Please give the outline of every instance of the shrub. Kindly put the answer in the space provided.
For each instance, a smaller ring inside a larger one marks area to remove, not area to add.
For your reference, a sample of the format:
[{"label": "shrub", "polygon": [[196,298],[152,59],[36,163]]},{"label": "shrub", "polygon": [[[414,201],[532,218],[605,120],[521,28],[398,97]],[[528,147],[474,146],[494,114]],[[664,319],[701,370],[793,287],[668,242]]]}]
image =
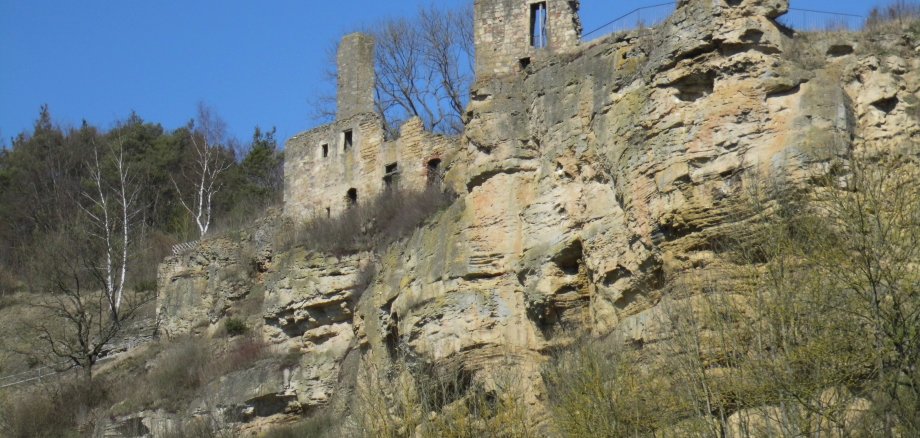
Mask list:
[{"label": "shrub", "polygon": [[794,62],[807,69],[812,70],[823,68],[827,63],[827,59],[824,53],[817,50],[817,47],[813,40],[816,37],[812,34],[797,32],[789,41],[782,54],[785,59]]},{"label": "shrub", "polygon": [[348,436],[391,437],[421,436],[455,438],[494,437],[535,437],[524,401],[521,382],[511,367],[492,370],[494,384],[489,387],[475,380],[472,374],[458,365],[440,365],[407,360],[402,358],[389,367],[378,368],[368,362],[357,380],[354,423]]},{"label": "shrub", "polygon": [[226,319],[224,325],[225,331],[229,337],[233,337],[245,334],[250,330],[243,319],[234,317],[229,317],[231,318]]},{"label": "shrub", "polygon": [[265,434],[262,438],[298,438],[309,437],[316,438],[335,437],[342,436],[339,432],[338,427],[339,423],[338,418],[331,413],[327,412],[321,412],[297,423],[272,429]]},{"label": "shrub", "polygon": [[147,377],[154,403],[169,409],[176,409],[178,403],[207,382],[209,370],[211,364],[209,351],[203,340],[196,338],[188,338],[177,342],[171,345],[160,354]]},{"label": "shrub", "polygon": [[93,411],[108,401],[107,394],[99,384],[81,383],[65,383],[58,386],[40,387],[31,391],[14,395],[0,402],[0,436],[18,438],[46,437],[51,438],[80,436],[78,429],[82,427],[91,429],[94,422]]},{"label": "shrub", "polygon": [[224,372],[230,372],[248,367],[266,356],[268,352],[268,347],[261,339],[250,337],[242,339],[231,347],[224,362],[225,366]]},{"label": "shrub", "polygon": [[20,288],[20,282],[13,273],[5,266],[0,266],[0,297],[6,295],[11,294],[16,291]]},{"label": "shrub", "polygon": [[899,24],[920,18],[920,4],[905,0],[895,0],[884,6],[877,6],[872,9],[866,22],[866,29],[875,29],[887,23],[895,22]]},{"label": "shrub", "polygon": [[396,190],[388,190],[369,200],[349,209],[340,216],[332,218],[316,217],[299,227],[290,225],[278,235],[282,239],[276,239],[276,247],[281,251],[302,245],[310,249],[340,256],[365,251],[380,249],[404,237],[422,225],[426,219],[451,204],[456,196],[451,192],[445,192],[435,186],[422,191]]},{"label": "shrub", "polygon": [[223,428],[217,420],[211,417],[196,417],[198,418],[187,419],[179,422],[162,431],[158,436],[162,438],[231,438],[237,436],[234,431],[227,428]]}]

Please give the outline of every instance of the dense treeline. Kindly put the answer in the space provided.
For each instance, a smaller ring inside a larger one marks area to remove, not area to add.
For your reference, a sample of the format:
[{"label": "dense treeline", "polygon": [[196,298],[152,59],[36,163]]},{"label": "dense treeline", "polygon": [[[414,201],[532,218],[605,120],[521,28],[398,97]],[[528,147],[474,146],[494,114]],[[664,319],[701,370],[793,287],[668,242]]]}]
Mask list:
[{"label": "dense treeline", "polygon": [[132,287],[152,287],[157,262],[174,243],[198,238],[200,233],[190,212],[183,207],[181,195],[185,194],[194,208],[192,196],[200,182],[196,170],[200,160],[196,152],[195,144],[207,144],[214,153],[213,160],[222,162],[225,169],[216,176],[213,187],[213,226],[224,229],[236,226],[280,201],[282,183],[282,152],[278,149],[274,129],[265,132],[257,127],[250,142],[244,145],[223,135],[223,123],[205,107],[200,108],[198,117],[179,129],[169,130],[158,124],[147,122],[135,113],[106,131],[83,121],[80,127],[62,127],[55,124],[47,106],[42,108],[31,132],[18,134],[9,148],[0,150],[0,294],[20,289],[30,290],[36,283],[30,277],[37,275],[38,251],[50,237],[62,230],[84,212],[94,188],[92,170],[97,158],[103,179],[112,180],[118,173],[112,164],[116,155],[122,155],[131,192],[136,197],[132,211],[131,250],[134,260],[129,265],[132,272],[128,277]]}]

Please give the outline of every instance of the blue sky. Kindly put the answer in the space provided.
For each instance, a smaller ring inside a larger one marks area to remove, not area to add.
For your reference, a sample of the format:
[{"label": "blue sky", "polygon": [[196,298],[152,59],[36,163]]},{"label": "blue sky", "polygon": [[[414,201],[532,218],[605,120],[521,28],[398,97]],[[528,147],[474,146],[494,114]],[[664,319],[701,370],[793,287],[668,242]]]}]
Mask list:
[{"label": "blue sky", "polygon": [[[339,0],[331,3],[312,0],[181,0],[138,1],[126,0],[0,0],[0,139],[0,145],[9,145],[11,137],[30,128],[43,102],[48,104],[57,123],[78,126],[83,118],[100,127],[111,127],[115,121],[126,118],[132,109],[147,121],[162,123],[169,130],[182,125],[193,116],[198,101],[208,102],[226,122],[232,135],[247,141],[254,126],[277,127],[280,141],[316,124],[310,117],[309,99],[322,85],[325,51],[331,40],[382,18],[413,14],[420,4],[462,5],[473,0]],[[582,19],[586,32],[638,6],[665,2],[661,0],[582,0]],[[877,2],[873,0],[792,0],[792,7],[865,14]]]}]

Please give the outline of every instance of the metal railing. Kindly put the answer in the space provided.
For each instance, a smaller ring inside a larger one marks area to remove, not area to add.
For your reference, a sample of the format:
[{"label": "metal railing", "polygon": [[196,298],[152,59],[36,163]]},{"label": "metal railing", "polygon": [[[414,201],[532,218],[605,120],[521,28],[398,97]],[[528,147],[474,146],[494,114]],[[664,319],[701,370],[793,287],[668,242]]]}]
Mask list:
[{"label": "metal railing", "polygon": [[0,389],[2,389],[40,381],[44,379],[49,379],[67,371],[59,371],[51,366],[44,366],[42,367],[11,375],[0,377]]},{"label": "metal railing", "polygon": [[608,34],[646,27],[652,27],[666,20],[672,13],[677,5],[675,1],[645,6],[634,9],[598,27],[583,34],[583,38],[586,39],[591,36],[599,37]]},{"label": "metal railing", "polygon": [[862,29],[866,22],[866,17],[859,15],[807,9],[790,8],[788,12],[777,19],[777,22],[785,26],[798,31],[809,31],[842,30],[853,31]]},{"label": "metal railing", "polygon": [[172,253],[177,256],[183,253],[191,250],[197,248],[200,242],[198,239],[194,241],[186,242],[177,244],[172,247]]},{"label": "metal railing", "polygon": [[[106,345],[107,349],[96,362],[97,366],[114,359],[120,354],[131,350],[143,344],[153,341],[154,333],[145,334],[149,329],[156,329],[156,317],[152,318],[143,318],[132,322],[127,327],[128,332],[122,337],[114,339],[112,343]],[[32,383],[36,383],[56,377],[79,368],[67,360],[54,365],[48,365],[13,374],[0,377],[0,389],[9,388]]]},{"label": "metal railing", "polygon": [[[866,22],[866,17],[859,15],[819,10],[795,8],[789,8],[788,12],[776,20],[781,24],[797,31],[838,30],[847,30],[852,31],[862,29]],[[642,28],[654,27],[668,19],[675,9],[676,1],[650,5],[637,8],[583,34],[583,39],[587,40],[594,39],[613,33]]]}]

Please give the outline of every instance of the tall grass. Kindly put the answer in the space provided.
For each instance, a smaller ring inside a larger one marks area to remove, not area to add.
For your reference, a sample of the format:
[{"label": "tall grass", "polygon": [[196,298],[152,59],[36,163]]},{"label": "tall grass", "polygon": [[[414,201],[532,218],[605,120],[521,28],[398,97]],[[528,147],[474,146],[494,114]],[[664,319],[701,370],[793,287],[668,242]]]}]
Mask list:
[{"label": "tall grass", "polygon": [[920,2],[905,0],[895,0],[886,5],[874,7],[871,11],[866,21],[866,30],[873,30],[890,23],[903,24],[920,18]]},{"label": "tall grass", "polygon": [[456,197],[453,193],[443,191],[435,186],[422,191],[398,190],[388,190],[369,200],[352,207],[338,217],[317,217],[300,224],[288,224],[280,231],[275,243],[277,249],[283,251],[298,246],[304,246],[309,249],[339,256],[382,248],[404,237],[416,229],[435,213],[449,206]]}]

